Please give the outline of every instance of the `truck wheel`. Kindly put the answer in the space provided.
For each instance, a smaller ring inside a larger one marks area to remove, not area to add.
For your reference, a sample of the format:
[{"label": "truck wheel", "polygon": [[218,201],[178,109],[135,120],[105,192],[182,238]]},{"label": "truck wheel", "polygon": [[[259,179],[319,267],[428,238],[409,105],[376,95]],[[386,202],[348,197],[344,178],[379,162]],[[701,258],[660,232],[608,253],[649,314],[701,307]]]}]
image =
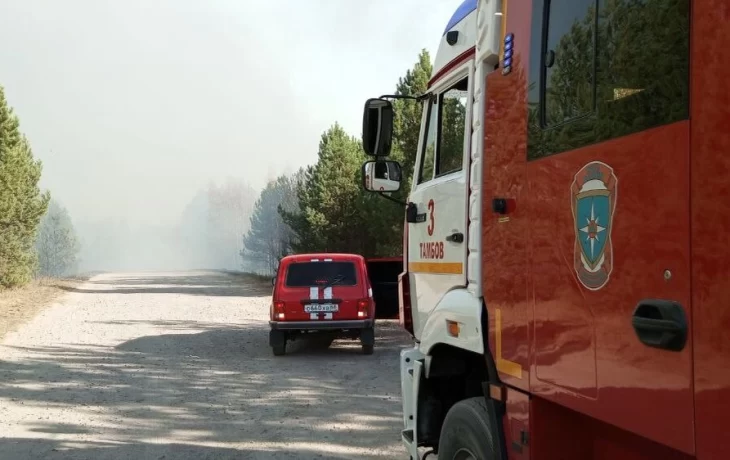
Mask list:
[{"label": "truck wheel", "polygon": [[272,346],[273,354],[276,356],[281,356],[285,355],[286,349],[286,343],[282,343],[284,344],[279,344]]},{"label": "truck wheel", "polygon": [[495,460],[494,443],[486,405],[484,397],[474,397],[456,403],[447,413],[442,428],[439,441],[438,456],[439,460]]}]

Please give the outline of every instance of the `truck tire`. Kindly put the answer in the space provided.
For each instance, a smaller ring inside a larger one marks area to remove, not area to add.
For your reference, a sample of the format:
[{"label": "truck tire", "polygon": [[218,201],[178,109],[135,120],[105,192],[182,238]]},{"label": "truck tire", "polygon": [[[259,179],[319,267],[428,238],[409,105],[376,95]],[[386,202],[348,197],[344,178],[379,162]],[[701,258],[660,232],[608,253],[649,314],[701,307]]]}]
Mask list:
[{"label": "truck tire", "polygon": [[484,397],[474,397],[456,403],[447,413],[441,431],[438,449],[438,460],[496,460],[494,445],[493,434]]}]

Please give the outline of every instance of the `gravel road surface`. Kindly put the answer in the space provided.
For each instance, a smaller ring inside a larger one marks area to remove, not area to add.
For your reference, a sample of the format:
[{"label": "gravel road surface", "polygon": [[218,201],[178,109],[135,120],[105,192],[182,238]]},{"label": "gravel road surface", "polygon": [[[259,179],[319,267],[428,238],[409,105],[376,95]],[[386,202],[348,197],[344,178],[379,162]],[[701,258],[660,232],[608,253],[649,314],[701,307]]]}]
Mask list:
[{"label": "gravel road surface", "polygon": [[397,352],[411,342],[393,321],[379,322],[374,355],[361,355],[359,342],[337,341],[328,349],[302,341],[293,343],[285,357],[274,357],[268,345],[268,311],[271,287],[248,278],[215,272],[186,272],[182,273],[129,273],[100,275],[69,291],[61,300],[3,339],[0,349],[0,459],[226,459],[315,458],[338,459],[400,459],[405,457],[398,437],[402,425]]}]

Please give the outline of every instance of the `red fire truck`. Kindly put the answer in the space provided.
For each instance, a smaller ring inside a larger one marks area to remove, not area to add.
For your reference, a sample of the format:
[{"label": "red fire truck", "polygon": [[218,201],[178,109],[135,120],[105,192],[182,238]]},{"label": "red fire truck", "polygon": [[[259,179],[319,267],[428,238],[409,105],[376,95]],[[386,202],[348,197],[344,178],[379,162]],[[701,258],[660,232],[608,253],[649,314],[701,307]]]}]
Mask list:
[{"label": "red fire truck", "polygon": [[[423,105],[421,135],[406,209],[404,271],[400,278],[401,321],[415,338],[415,347],[402,351],[403,443],[413,459],[428,447],[441,459],[684,459],[729,460],[730,442],[722,438],[730,426],[730,234],[730,171],[730,0],[465,0],[445,28],[427,93],[417,98]],[[363,149],[375,158],[363,166],[365,187],[377,194],[400,189],[399,165],[388,159],[391,143],[394,95],[368,100],[363,123]]]}]

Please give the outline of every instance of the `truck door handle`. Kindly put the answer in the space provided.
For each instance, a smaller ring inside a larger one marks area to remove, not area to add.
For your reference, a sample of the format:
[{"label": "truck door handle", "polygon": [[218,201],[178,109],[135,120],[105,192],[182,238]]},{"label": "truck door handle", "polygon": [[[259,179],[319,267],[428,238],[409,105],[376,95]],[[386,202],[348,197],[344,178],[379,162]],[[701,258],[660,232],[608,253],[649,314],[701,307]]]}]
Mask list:
[{"label": "truck door handle", "polygon": [[446,241],[457,243],[461,243],[464,241],[464,237],[463,233],[459,232],[455,232],[450,235],[446,236]]},{"label": "truck door handle", "polygon": [[639,302],[632,315],[632,324],[637,336],[642,343],[650,347],[675,351],[680,351],[684,348],[687,338],[687,325],[686,316],[683,308],[679,303],[671,301],[654,299],[646,299]]}]

